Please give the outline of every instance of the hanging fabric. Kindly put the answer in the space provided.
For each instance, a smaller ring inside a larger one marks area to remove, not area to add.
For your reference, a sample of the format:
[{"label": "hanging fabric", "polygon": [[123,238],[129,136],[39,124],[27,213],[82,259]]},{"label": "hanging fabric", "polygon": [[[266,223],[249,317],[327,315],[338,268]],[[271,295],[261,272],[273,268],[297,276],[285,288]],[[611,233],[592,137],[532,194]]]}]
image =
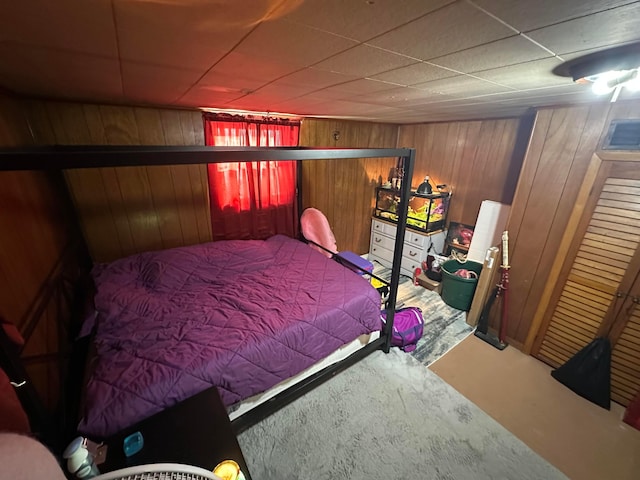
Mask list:
[{"label": "hanging fabric", "polygon": [[605,337],[597,337],[579,351],[564,364],[551,372],[552,377],[569,388],[577,394],[590,401],[608,410],[610,409],[611,361],[611,347],[609,339]]},{"label": "hanging fabric", "polygon": [[[263,161],[243,163],[239,162],[208,165],[213,240],[234,239],[264,239],[276,234],[283,234],[295,238],[298,234],[298,218],[296,190],[297,163],[293,161]],[[298,145],[299,122],[268,118],[263,119],[204,113],[205,145],[216,146],[286,147]]]}]

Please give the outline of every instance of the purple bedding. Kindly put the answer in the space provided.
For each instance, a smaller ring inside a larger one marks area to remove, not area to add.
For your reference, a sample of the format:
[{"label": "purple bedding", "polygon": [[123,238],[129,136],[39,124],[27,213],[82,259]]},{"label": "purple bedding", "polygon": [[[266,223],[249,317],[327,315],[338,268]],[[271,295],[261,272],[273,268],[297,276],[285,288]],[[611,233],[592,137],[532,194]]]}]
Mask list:
[{"label": "purple bedding", "polygon": [[263,241],[224,241],[135,255],[94,269],[96,288],[95,305],[97,311],[95,341],[96,355],[91,365],[79,431],[91,437],[106,437],[211,386],[217,386],[226,406],[258,393],[303,370],[360,335],[380,329],[380,298],[376,290],[363,278],[298,241],[281,235]]}]

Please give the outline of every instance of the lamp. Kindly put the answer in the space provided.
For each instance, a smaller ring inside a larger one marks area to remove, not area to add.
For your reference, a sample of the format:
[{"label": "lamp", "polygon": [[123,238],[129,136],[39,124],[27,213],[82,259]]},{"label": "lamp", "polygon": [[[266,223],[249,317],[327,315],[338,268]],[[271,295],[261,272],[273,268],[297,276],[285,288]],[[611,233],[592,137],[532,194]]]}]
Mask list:
[{"label": "lamp", "polygon": [[640,91],[640,43],[631,44],[600,51],[565,62],[554,69],[553,74],[571,77],[576,84],[590,84],[593,92],[598,95],[604,95],[613,92],[612,102],[616,100],[623,87],[631,91]]}]

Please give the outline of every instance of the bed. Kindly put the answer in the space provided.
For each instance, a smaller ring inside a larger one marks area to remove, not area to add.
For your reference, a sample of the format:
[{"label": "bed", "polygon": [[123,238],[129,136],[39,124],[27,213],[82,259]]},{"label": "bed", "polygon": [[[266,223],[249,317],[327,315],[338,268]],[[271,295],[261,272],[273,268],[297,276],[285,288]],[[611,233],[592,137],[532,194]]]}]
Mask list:
[{"label": "bed", "polygon": [[[393,313],[389,315],[383,331],[379,331],[380,297],[367,281],[350,269],[327,258],[300,241],[277,236],[265,241],[221,242],[133,256],[93,269],[98,291],[95,301],[95,355],[91,359],[79,431],[100,438],[215,384],[230,411],[238,433],[379,348],[389,352]],[[0,152],[0,170],[87,168],[113,166],[190,164],[267,160],[336,160],[350,158],[397,158],[404,171],[390,291],[385,307],[393,312],[396,300],[405,223],[415,154],[413,149],[349,149],[165,147],[117,147],[75,146],[42,148]],[[249,411],[237,406],[244,400],[250,403],[274,385],[281,391]],[[210,307],[201,301],[203,297],[216,297],[218,307]],[[338,354],[339,360],[324,366],[324,358]],[[297,303],[292,304],[289,292],[293,287]],[[211,336],[202,341],[206,329]],[[241,328],[232,325],[231,317]]]},{"label": "bed", "polygon": [[205,389],[216,385],[225,405],[230,407],[299,373],[358,337],[380,330],[380,296],[366,279],[314,250],[301,241],[278,235],[264,241],[252,240],[222,241],[136,255],[94,267],[96,319],[94,342],[97,355],[92,359],[79,432],[94,438],[104,438]]}]

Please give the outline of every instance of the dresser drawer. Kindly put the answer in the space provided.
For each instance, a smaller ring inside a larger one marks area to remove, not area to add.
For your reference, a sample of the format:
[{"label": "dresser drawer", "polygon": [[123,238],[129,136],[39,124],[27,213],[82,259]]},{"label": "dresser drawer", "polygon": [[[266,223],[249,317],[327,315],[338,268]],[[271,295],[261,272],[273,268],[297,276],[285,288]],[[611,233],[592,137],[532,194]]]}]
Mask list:
[{"label": "dresser drawer", "polygon": [[404,257],[412,261],[422,262],[422,249],[405,242],[403,250],[403,257]]},{"label": "dresser drawer", "polygon": [[369,260],[375,260],[387,268],[391,268],[393,259],[393,250],[389,250],[385,248],[378,246],[371,246],[369,254]]},{"label": "dresser drawer", "polygon": [[404,243],[409,244],[419,247],[425,246],[426,236],[424,236],[407,229],[405,235]]},{"label": "dresser drawer", "polygon": [[376,247],[376,246],[388,249],[393,251],[395,247],[395,239],[391,237],[375,232],[371,236],[371,248]]},{"label": "dresser drawer", "polygon": [[403,273],[409,276],[412,276],[416,268],[421,268],[421,264],[420,260],[413,260],[404,256],[402,258],[401,265],[402,273]]},{"label": "dresser drawer", "polygon": [[376,220],[372,220],[372,232],[376,232],[385,234],[389,236],[395,237],[396,233],[396,226],[391,224]]}]

